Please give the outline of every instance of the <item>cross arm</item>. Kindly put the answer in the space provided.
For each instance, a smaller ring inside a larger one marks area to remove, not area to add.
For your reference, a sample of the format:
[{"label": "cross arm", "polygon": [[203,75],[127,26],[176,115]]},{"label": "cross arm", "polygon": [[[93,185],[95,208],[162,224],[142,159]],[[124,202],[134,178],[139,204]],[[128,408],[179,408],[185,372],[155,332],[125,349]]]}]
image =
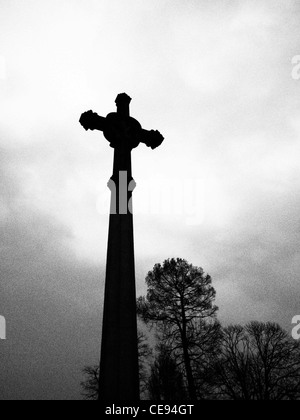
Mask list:
[{"label": "cross arm", "polygon": [[104,131],[106,124],[106,118],[100,116],[92,111],[89,111],[82,114],[80,119],[79,121],[86,131],[89,130],[95,130]]},{"label": "cross arm", "polygon": [[159,131],[149,130],[142,129],[139,123],[131,117],[124,118],[117,113],[111,113],[106,118],[102,117],[90,110],[82,114],[79,121],[85,130],[98,130],[103,132],[107,140],[111,142],[111,145],[116,143],[122,136],[125,140],[128,136],[134,140],[134,148],[140,142],[153,149],[155,149],[161,145],[164,140],[164,138]]},{"label": "cross arm", "polygon": [[140,141],[153,149],[154,149],[160,146],[164,140],[164,138],[159,131],[150,130],[150,131],[143,129],[142,129],[139,137]]}]

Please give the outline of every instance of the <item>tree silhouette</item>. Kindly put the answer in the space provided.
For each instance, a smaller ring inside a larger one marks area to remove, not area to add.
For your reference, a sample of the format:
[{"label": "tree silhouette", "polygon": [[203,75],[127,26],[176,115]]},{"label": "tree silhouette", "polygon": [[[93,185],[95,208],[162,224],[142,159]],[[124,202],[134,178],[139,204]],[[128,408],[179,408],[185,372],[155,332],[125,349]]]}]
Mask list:
[{"label": "tree silhouette", "polygon": [[293,340],[289,336],[279,325],[272,323],[266,323],[252,322],[245,327],[239,326],[232,326],[224,329],[222,348],[219,358],[209,376],[214,379],[216,387],[221,398],[237,400],[294,400],[300,398],[300,344]]},{"label": "tree silhouette", "polygon": [[138,343],[139,365],[139,371],[140,389],[140,393],[142,398],[147,393],[148,373],[150,361],[152,354],[152,350],[149,345],[148,342],[147,337],[144,333],[143,331],[139,330],[138,333]]},{"label": "tree silhouette", "polygon": [[100,369],[99,366],[87,366],[83,369],[83,373],[86,378],[85,381],[81,382],[82,392],[82,396],[83,396],[85,400],[89,400],[93,401],[98,400],[99,396],[99,373]]},{"label": "tree silhouette", "polygon": [[149,272],[146,281],[148,288],[147,296],[138,298],[137,308],[138,313],[145,323],[155,326],[172,351],[177,360],[179,365],[183,365],[188,386],[189,399],[196,400],[199,396],[197,389],[196,378],[193,367],[194,361],[199,355],[202,327],[206,321],[215,324],[215,316],[218,309],[214,304],[216,293],[212,285],[211,277],[204,273],[203,269],[192,265],[182,259],[169,259],[162,264],[156,264],[153,271]]},{"label": "tree silhouette", "polygon": [[[139,330],[138,333],[138,342],[139,364],[139,370],[140,388],[141,394],[144,394],[146,391],[148,379],[147,369],[148,361],[152,354],[152,352],[149,345],[148,346],[147,338],[143,331]],[[82,395],[85,400],[98,400],[99,398],[100,366],[88,366],[83,369],[83,373],[85,377],[85,381],[81,382],[82,391]]]},{"label": "tree silhouette", "polygon": [[190,355],[192,363],[193,371],[197,392],[197,397],[200,399],[215,399],[215,387],[211,383],[210,379],[207,374],[215,363],[219,355],[222,336],[222,329],[220,323],[215,319],[210,320],[200,320],[196,322],[191,326],[189,339],[190,345]]},{"label": "tree silhouette", "polygon": [[186,399],[186,395],[182,371],[178,367],[176,361],[172,355],[172,351],[166,345],[162,344],[158,346],[158,354],[151,368],[151,373],[148,384],[149,399],[155,401],[181,401]]}]

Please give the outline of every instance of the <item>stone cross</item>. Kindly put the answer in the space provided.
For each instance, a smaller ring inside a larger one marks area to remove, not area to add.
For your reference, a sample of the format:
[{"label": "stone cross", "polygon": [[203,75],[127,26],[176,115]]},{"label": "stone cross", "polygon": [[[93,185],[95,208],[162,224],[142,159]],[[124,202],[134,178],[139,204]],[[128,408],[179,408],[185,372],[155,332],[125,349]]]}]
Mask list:
[{"label": "stone cross", "polygon": [[81,125],[87,130],[101,130],[114,150],[114,163],[113,174],[108,185],[112,191],[107,258],[102,338],[100,369],[100,380],[99,399],[106,401],[134,401],[139,400],[139,381],[136,296],[133,221],[131,202],[135,183],[132,177],[131,151],[142,142],[153,149],[161,145],[164,139],[158,131],[150,131],[143,129],[138,121],[131,117],[129,107],[131,99],[126,93],[118,95],[116,100],[117,112],[108,114],[106,118],[102,117],[91,111],[82,114],[80,121]]}]

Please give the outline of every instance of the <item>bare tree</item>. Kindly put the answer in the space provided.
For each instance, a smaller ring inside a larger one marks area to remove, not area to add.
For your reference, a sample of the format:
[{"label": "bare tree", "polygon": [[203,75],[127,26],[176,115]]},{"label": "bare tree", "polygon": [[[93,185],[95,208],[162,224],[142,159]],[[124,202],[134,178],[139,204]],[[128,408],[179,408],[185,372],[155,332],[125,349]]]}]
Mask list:
[{"label": "bare tree", "polygon": [[81,382],[82,392],[82,396],[83,396],[85,400],[89,400],[94,401],[99,399],[99,373],[100,369],[99,366],[93,366],[91,367],[86,367],[83,369],[83,373],[86,378],[85,381]]},{"label": "bare tree", "polygon": [[148,288],[147,296],[138,298],[138,313],[145,323],[156,326],[162,338],[172,350],[179,364],[183,365],[188,386],[189,398],[195,401],[199,397],[193,366],[195,358],[199,356],[200,341],[202,329],[205,321],[214,323],[216,313],[218,309],[214,304],[216,293],[212,285],[211,277],[204,273],[203,269],[192,265],[182,259],[169,259],[162,264],[157,264],[147,277],[146,281]]},{"label": "bare tree", "polygon": [[252,322],[245,327],[237,326],[232,326],[224,330],[223,335],[222,351],[212,374],[215,379],[215,383],[221,397],[236,400],[292,400],[300,398],[300,344],[292,339],[279,325],[272,323],[266,323]]},{"label": "bare tree", "polygon": [[172,355],[172,351],[166,345],[162,344],[158,346],[158,354],[151,368],[151,374],[148,383],[149,398],[154,401],[178,401],[186,399],[186,390],[184,384],[183,375],[181,371],[178,367],[176,361]]},{"label": "bare tree", "polygon": [[[138,341],[139,363],[139,367],[140,389],[142,395],[146,392],[148,379],[148,372],[147,368],[148,364],[148,361],[152,354],[152,351],[147,341],[147,337],[140,329],[138,332]],[[85,400],[99,400],[99,392],[100,370],[99,366],[91,366],[83,368],[83,373],[86,379],[81,383],[82,391],[82,395]]]},{"label": "bare tree", "polygon": [[152,349],[150,348],[146,334],[140,330],[138,332],[138,342],[139,364],[139,370],[140,388],[140,392],[142,400],[146,396],[148,389],[148,384],[149,370],[150,362],[152,355]]},{"label": "bare tree", "polygon": [[207,375],[207,373],[214,364],[219,355],[222,335],[222,329],[220,324],[215,318],[210,320],[200,320],[194,323],[194,324],[190,329],[190,335],[189,339],[190,345],[190,355],[192,363],[192,367],[196,385],[198,399],[215,399],[215,387],[211,383],[210,379]]}]

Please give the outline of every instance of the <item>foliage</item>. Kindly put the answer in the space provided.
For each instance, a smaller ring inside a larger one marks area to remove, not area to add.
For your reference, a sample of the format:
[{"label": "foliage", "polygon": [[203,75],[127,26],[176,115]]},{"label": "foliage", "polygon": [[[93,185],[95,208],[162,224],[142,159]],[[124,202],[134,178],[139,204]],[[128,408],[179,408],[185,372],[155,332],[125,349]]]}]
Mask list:
[{"label": "foliage", "polygon": [[214,379],[219,395],[223,398],[238,400],[294,400],[300,398],[300,347],[299,343],[291,339],[288,335],[279,325],[272,323],[265,323],[253,322],[245,326],[232,326],[224,329],[221,354],[210,375]]},{"label": "foliage", "polygon": [[172,355],[172,350],[162,343],[158,348],[159,352],[151,368],[151,373],[148,384],[149,399],[156,401],[175,401],[173,402],[184,400],[187,398],[184,383],[183,375],[177,365],[176,361]]},{"label": "foliage", "polygon": [[196,384],[197,380],[194,373],[195,367],[203,357],[203,338],[206,334],[206,344],[213,335],[205,333],[210,329],[218,329],[215,316],[218,309],[214,304],[216,293],[212,285],[211,277],[204,273],[203,269],[192,265],[182,259],[169,259],[162,264],[155,265],[153,271],[149,272],[146,281],[148,288],[147,296],[138,298],[137,308],[138,313],[145,323],[156,327],[161,338],[171,350],[178,365],[183,366],[190,399],[195,400],[199,397]]}]

